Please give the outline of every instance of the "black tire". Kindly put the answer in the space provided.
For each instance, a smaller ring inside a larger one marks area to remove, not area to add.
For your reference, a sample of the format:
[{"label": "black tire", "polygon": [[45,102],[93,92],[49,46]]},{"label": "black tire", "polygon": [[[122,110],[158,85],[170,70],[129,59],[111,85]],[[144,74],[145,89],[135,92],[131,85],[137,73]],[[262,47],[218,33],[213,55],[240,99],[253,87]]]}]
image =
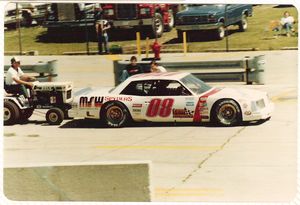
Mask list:
[{"label": "black tire", "polygon": [[215,35],[217,40],[222,40],[226,35],[226,30],[224,24],[221,24],[217,30],[215,31]]},{"label": "black tire", "polygon": [[32,108],[27,108],[29,109],[22,110],[21,113],[20,120],[22,121],[26,121],[32,116],[34,109]]},{"label": "black tire", "polygon": [[130,114],[126,107],[121,103],[116,101],[112,102],[110,102],[105,105],[102,109],[101,112],[101,118],[105,125],[112,128],[121,127],[125,126],[128,122],[130,118]]},{"label": "black tire", "polygon": [[152,34],[154,38],[158,38],[162,36],[164,31],[164,25],[163,20],[161,14],[157,13],[156,12],[154,18],[153,16],[152,27]]},{"label": "black tire", "polygon": [[241,21],[238,23],[240,33],[241,32],[245,32],[247,30],[248,26],[247,16],[244,14],[243,13]]},{"label": "black tire", "polygon": [[167,26],[166,24],[165,30],[166,32],[170,32],[173,28],[175,23],[175,20],[174,15],[172,10],[169,10],[169,22]]},{"label": "black tire", "polygon": [[4,119],[3,118],[4,124],[5,125],[12,125],[18,122],[20,118],[20,111],[18,107],[15,103],[9,101],[5,101],[4,104],[4,111],[3,115]]},{"label": "black tire", "polygon": [[227,126],[232,126],[240,124],[242,120],[241,111],[240,107],[238,105],[234,100],[229,99],[227,100],[223,100],[216,102],[216,103],[213,109],[213,121],[215,121],[218,125]]},{"label": "black tire", "polygon": [[64,112],[59,108],[52,108],[48,110],[46,114],[46,121],[51,125],[57,125],[61,124],[61,123],[64,119]]}]

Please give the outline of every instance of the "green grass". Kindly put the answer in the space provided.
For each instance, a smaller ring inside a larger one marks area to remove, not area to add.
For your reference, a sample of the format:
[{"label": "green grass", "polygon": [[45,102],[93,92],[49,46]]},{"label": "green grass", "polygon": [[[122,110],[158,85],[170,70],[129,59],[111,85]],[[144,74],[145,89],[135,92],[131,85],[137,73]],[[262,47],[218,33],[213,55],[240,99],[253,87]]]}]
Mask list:
[{"label": "green grass", "polygon": [[[280,36],[277,38],[273,38],[274,32],[269,30],[269,25],[271,20],[279,20],[281,17],[284,11],[289,11],[292,16],[297,20],[298,13],[295,7],[275,8],[274,5],[253,6],[253,17],[248,17],[249,24],[247,32],[236,32],[237,27],[231,27],[228,29],[232,32],[228,37],[229,45],[229,49],[252,48],[263,50],[276,50],[285,47],[297,47],[298,43],[298,32],[296,35],[289,38],[284,36]],[[59,37],[57,42],[47,39],[46,29],[41,27],[35,27],[31,28],[21,28],[22,50],[24,51],[37,50],[40,55],[60,55],[66,52],[86,51],[86,44],[84,41],[84,36],[79,40],[72,40],[72,38],[76,38],[77,34],[75,35],[67,36],[65,41]],[[226,39],[219,41],[206,41],[202,40],[198,41],[195,39],[187,44],[190,52],[198,52],[210,50],[224,50],[226,47]],[[174,29],[168,33],[164,33],[163,37],[158,40],[164,45],[163,49],[172,48],[182,49],[182,43],[177,41],[177,37],[176,30]],[[5,52],[10,51],[19,51],[18,40],[18,31],[5,31]],[[109,42],[112,44],[118,44],[124,47],[124,50],[135,50],[136,41],[132,38],[132,40],[128,40],[113,42]],[[94,40],[89,43],[90,51],[97,51],[97,42]],[[295,25],[295,29],[298,30],[298,21]],[[145,47],[145,42],[143,39],[141,45]]]}]

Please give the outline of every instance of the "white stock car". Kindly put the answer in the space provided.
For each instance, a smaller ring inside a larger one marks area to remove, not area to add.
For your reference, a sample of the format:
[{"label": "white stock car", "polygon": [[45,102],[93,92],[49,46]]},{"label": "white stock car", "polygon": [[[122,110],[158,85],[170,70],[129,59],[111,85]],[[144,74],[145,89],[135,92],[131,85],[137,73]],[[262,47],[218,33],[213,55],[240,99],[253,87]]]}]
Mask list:
[{"label": "white stock car", "polygon": [[269,120],[274,107],[272,103],[265,92],[247,89],[214,88],[206,84],[191,74],[187,73],[171,72],[166,72],[162,73],[151,73],[134,75],[116,87],[111,89],[107,88],[97,89],[84,89],[77,92],[68,116],[76,118],[80,117],[84,118],[99,119],[103,121],[108,127],[121,127],[130,121],[176,122],[193,122],[197,123],[204,122],[214,122],[220,125],[227,126],[237,125],[245,121]]}]

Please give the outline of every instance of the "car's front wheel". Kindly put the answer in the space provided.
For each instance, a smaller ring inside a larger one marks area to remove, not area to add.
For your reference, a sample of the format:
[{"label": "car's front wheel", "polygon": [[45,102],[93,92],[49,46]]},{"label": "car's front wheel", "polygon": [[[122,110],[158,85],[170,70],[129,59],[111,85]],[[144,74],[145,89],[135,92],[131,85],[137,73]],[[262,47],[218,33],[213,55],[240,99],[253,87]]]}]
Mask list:
[{"label": "car's front wheel", "polygon": [[225,37],[226,33],[226,29],[224,25],[225,24],[221,24],[215,32],[215,35],[217,40],[221,40]]},{"label": "car's front wheel", "polygon": [[125,126],[128,122],[130,118],[130,114],[126,107],[121,103],[116,101],[115,102],[111,102],[105,105],[101,113],[101,117],[104,123],[109,127],[121,127]]},{"label": "car's front wheel", "polygon": [[248,26],[247,16],[244,14],[242,17],[241,21],[238,23],[240,33],[241,32],[243,32],[247,30]]},{"label": "car's front wheel", "polygon": [[240,121],[242,120],[240,107],[238,105],[234,100],[228,99],[229,100],[224,100],[217,102],[217,103],[214,107],[214,113],[213,120],[218,124],[224,126],[232,126],[237,125],[242,122]]}]

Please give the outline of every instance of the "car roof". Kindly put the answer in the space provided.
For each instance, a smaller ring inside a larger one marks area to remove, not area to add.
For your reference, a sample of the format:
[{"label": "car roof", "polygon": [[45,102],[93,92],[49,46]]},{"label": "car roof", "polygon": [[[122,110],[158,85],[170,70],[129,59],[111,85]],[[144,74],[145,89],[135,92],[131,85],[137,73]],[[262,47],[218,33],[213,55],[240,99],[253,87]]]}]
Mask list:
[{"label": "car roof", "polygon": [[131,81],[148,80],[179,80],[186,76],[190,74],[191,73],[181,72],[161,72],[157,73],[148,73],[138,74],[130,77],[130,78],[127,79]]}]

